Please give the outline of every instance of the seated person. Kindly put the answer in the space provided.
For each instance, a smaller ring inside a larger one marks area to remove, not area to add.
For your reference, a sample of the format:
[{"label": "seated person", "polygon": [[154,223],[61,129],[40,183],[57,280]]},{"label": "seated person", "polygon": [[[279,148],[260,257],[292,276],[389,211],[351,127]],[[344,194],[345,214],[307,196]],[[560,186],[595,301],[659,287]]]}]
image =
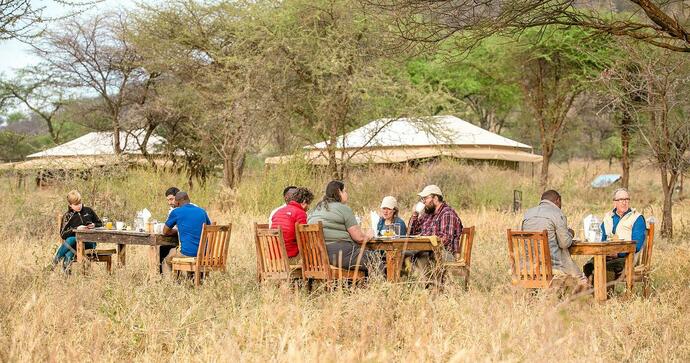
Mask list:
[{"label": "seated person", "polygon": [[[636,258],[643,247],[646,237],[646,223],[644,217],[634,209],[630,208],[630,195],[626,188],[620,188],[613,192],[613,210],[607,212],[601,225],[603,242],[615,235],[621,240],[632,241],[636,241]],[[606,267],[607,271],[613,272],[615,279],[619,278],[625,266],[625,262],[626,252],[606,257]],[[593,258],[583,266],[584,273],[588,277],[593,276],[594,266]]]},{"label": "seated person", "polygon": [[[167,203],[169,207],[168,215],[174,210],[175,206],[175,196],[180,190],[176,187],[170,187],[164,192],[166,199]],[[159,270],[161,274],[163,271],[163,265],[165,257],[169,254],[171,250],[175,248],[175,246],[169,246],[160,246],[160,251]]]},{"label": "seated person", "polygon": [[[170,274],[172,270],[172,259],[176,257],[196,257],[198,251],[203,225],[210,225],[211,222],[205,210],[191,203],[189,196],[186,192],[180,191],[175,196],[175,208],[170,213],[164,227],[163,234],[169,236],[173,236],[178,234],[180,244],[178,248],[170,251],[164,260],[163,271],[166,274]],[[173,229],[177,225],[177,230]]]},{"label": "seated person", "polygon": [[295,229],[295,223],[303,224],[307,224],[307,216],[306,211],[315,196],[306,188],[297,188],[295,192],[291,194],[291,199],[285,207],[279,209],[272,217],[272,228],[281,228],[290,265],[295,265],[300,263],[299,250],[296,240]]},{"label": "seated person", "polygon": [[574,233],[567,226],[567,219],[561,209],[562,201],[560,194],[554,190],[547,190],[542,194],[540,202],[538,206],[528,209],[525,213],[522,223],[522,230],[538,232],[546,230],[548,235],[548,240],[553,272],[559,271],[576,279],[579,286],[575,289],[580,290],[588,286],[587,280],[582,272],[572,259],[569,249],[573,242],[573,237]]},{"label": "seated person", "polygon": [[409,225],[410,235],[436,236],[444,244],[443,255],[444,261],[455,261],[454,254],[458,252],[458,244],[462,234],[463,225],[457,213],[444,199],[441,189],[435,185],[427,185],[418,195],[421,201],[424,205],[424,212],[421,216],[417,211],[413,212]]},{"label": "seated person", "polygon": [[278,207],[271,211],[269,215],[268,220],[269,227],[271,227],[272,219],[274,214],[280,209],[286,206],[287,204],[291,199],[292,194],[296,191],[297,187],[295,186],[288,186],[284,188],[283,193],[283,198],[285,202],[284,204]]},{"label": "seated person", "polygon": [[[83,205],[80,193],[76,190],[72,190],[67,194],[68,210],[63,216],[61,220],[60,233],[63,243],[58,249],[52,261],[53,267],[57,265],[62,259],[63,263],[63,270],[68,271],[70,265],[74,259],[76,254],[76,244],[75,229],[92,229],[96,227],[102,227],[103,223],[92,209]],[[85,249],[92,249],[96,247],[96,243],[90,242],[84,242]]]},{"label": "seated person", "polygon": [[[349,196],[345,190],[345,185],[342,181],[334,180],[327,185],[324,197],[317,205],[308,219],[308,224],[323,223],[323,232],[330,264],[337,267],[347,269],[355,269],[361,248],[359,244],[372,238],[372,233],[364,233],[359,226],[351,208],[346,205]],[[364,251],[359,266],[360,271],[368,271],[372,268],[383,273],[384,266],[379,256],[373,251]]]},{"label": "seated person", "polygon": [[384,197],[380,207],[381,211],[381,216],[378,222],[376,230],[378,236],[381,236],[383,231],[385,230],[386,226],[396,224],[396,223],[400,225],[400,235],[403,236],[407,235],[407,230],[405,222],[399,217],[399,211],[397,201],[394,197],[390,196]]}]

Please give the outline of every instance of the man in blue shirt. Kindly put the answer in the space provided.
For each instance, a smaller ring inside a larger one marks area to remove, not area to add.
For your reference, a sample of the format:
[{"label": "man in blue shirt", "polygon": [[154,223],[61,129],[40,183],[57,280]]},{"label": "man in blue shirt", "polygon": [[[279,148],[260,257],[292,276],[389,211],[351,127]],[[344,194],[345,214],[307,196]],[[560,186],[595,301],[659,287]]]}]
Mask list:
[{"label": "man in blue shirt", "polygon": [[[636,241],[635,263],[637,260],[638,254],[643,248],[646,237],[646,223],[644,217],[634,209],[630,207],[630,199],[629,192],[624,188],[618,188],[613,195],[613,201],[614,209],[606,214],[601,225],[602,233],[602,241],[613,239],[632,241]],[[612,256],[607,256],[607,271],[611,271],[615,274],[615,278],[619,277],[624,269],[626,253],[622,253]],[[591,260],[583,266],[584,273],[589,277],[593,274],[594,267],[593,260]]]},{"label": "man in blue shirt", "polygon": [[[169,274],[172,269],[172,259],[176,257],[196,257],[201,236],[202,230],[204,224],[211,225],[210,220],[205,210],[191,203],[187,192],[179,191],[175,196],[175,202],[176,208],[171,211],[164,227],[163,234],[169,236],[178,235],[180,244],[179,248],[171,251],[164,259],[163,272]],[[177,225],[177,230],[173,229]]]}]

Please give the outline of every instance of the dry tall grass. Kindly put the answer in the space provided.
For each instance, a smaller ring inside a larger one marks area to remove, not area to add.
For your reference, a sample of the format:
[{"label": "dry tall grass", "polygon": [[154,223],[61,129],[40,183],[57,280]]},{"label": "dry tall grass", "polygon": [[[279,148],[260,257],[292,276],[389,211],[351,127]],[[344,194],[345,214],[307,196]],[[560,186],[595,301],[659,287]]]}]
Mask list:
[{"label": "dry tall grass", "polygon": [[[194,201],[209,208],[213,220],[234,222],[229,273],[212,275],[200,289],[167,281],[148,281],[146,274],[144,249],[130,248],[127,267],[107,277],[102,266],[94,265],[87,276],[67,276],[44,269],[58,245],[53,216],[64,209],[63,196],[74,185],[85,191],[87,203],[106,216],[120,219],[147,205],[160,217],[166,210],[161,192],[171,184],[183,182],[178,176],[141,171],[83,181],[69,181],[43,190],[16,190],[5,182],[1,188],[6,205],[0,211],[2,241],[0,245],[0,361],[130,360],[143,361],[379,361],[404,360],[415,361],[584,361],[690,361],[688,302],[690,298],[690,245],[687,241],[690,206],[683,200],[676,207],[677,241],[658,239],[654,254],[653,293],[651,299],[617,297],[604,304],[593,303],[591,297],[565,302],[552,295],[519,293],[510,288],[505,243],[505,229],[519,225],[520,216],[507,211],[514,186],[525,191],[526,206],[536,202],[538,192],[529,177],[486,167],[459,167],[445,162],[423,170],[360,170],[350,176],[348,185],[355,210],[363,212],[366,206],[375,207],[384,194],[398,195],[406,208],[415,201],[415,194],[426,182],[437,182],[447,190],[451,204],[456,205],[465,224],[478,226],[470,288],[467,293],[451,282],[441,293],[426,289],[411,281],[393,284],[376,279],[363,288],[308,292],[288,287],[255,283],[255,258],[250,224],[264,219],[268,211],[279,203],[281,186],[289,181],[310,185],[319,195],[327,177],[282,169],[250,175],[236,196],[229,196],[238,204],[222,213],[216,185],[191,191]],[[607,170],[604,164],[575,163],[558,165],[553,185],[563,191],[565,212],[574,221],[590,210],[601,214],[609,205],[609,191],[592,191],[587,185],[593,175]],[[649,214],[660,214],[660,192],[654,171],[639,168],[633,172],[633,203]]]}]

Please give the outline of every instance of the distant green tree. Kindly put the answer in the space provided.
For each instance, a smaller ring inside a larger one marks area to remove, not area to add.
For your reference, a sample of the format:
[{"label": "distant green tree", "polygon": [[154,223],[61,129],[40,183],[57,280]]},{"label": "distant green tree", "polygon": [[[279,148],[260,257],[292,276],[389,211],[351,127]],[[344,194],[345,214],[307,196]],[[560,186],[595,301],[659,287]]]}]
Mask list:
[{"label": "distant green tree", "polygon": [[504,38],[494,37],[485,40],[466,53],[452,47],[452,43],[446,43],[440,51],[435,52],[429,57],[415,59],[407,63],[407,68],[411,78],[417,84],[424,83],[444,91],[453,97],[456,107],[469,108],[469,120],[492,132],[501,133],[506,125],[512,113],[516,111],[521,100],[520,88],[514,81],[513,65],[507,49],[512,41]]}]

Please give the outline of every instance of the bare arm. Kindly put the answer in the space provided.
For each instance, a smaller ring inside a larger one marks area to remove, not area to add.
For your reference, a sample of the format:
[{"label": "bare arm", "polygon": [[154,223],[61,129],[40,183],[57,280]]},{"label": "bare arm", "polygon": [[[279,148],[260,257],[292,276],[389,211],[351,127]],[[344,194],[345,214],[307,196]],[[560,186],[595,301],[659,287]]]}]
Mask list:
[{"label": "bare arm", "polygon": [[373,237],[373,236],[370,230],[369,233],[364,233],[361,229],[359,225],[355,225],[347,229],[348,232],[351,237],[354,241],[358,243],[362,243],[365,241],[367,241]]},{"label": "bare arm", "polygon": [[163,235],[168,236],[174,236],[177,234],[177,230],[172,228],[170,228],[166,225],[164,225],[163,231]]}]

